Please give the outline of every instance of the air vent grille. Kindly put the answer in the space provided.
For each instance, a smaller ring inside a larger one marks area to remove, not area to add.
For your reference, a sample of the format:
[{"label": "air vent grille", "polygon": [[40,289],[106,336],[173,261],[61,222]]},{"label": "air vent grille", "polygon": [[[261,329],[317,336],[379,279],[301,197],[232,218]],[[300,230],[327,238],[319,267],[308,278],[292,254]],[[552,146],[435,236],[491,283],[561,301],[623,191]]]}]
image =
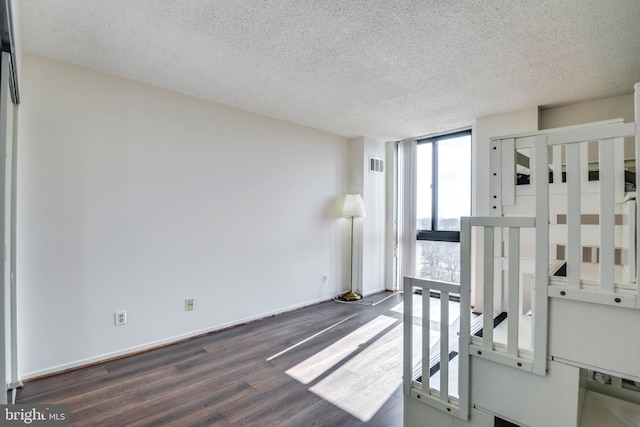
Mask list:
[{"label": "air vent grille", "polygon": [[384,160],[380,159],[381,158],[370,157],[370,169],[368,169],[372,172],[383,173],[384,171]]}]

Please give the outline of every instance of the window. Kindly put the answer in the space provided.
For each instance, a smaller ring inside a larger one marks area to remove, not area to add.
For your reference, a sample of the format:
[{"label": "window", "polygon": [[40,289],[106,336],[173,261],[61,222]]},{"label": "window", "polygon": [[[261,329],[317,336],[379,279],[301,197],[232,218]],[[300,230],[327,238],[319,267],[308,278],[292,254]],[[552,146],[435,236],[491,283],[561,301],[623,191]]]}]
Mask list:
[{"label": "window", "polygon": [[417,216],[416,276],[458,283],[460,276],[459,244],[460,240],[460,217],[471,215],[471,130],[426,139],[418,141],[417,150]]}]

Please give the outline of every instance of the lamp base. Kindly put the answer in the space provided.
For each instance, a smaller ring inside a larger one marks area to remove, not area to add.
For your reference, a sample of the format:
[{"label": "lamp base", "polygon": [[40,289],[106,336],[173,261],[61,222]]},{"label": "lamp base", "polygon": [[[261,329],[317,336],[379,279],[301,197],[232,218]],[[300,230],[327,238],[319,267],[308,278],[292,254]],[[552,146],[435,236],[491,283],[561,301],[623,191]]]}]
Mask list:
[{"label": "lamp base", "polygon": [[354,301],[359,300],[363,297],[361,295],[357,293],[352,290],[349,291],[345,293],[346,294],[341,295],[340,299],[346,301]]}]

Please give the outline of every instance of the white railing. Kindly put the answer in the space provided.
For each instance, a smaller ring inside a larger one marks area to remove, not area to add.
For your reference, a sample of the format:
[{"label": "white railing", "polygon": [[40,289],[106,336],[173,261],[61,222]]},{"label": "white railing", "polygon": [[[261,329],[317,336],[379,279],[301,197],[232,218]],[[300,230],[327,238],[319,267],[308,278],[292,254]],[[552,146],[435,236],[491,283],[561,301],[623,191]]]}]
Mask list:
[{"label": "white railing", "polygon": [[[566,277],[552,277],[548,284],[548,296],[630,308],[640,308],[640,301],[637,297],[636,268],[640,255],[636,249],[636,225],[640,211],[632,219],[623,213],[625,197],[625,137],[636,136],[636,124],[613,121],[557,131],[543,131],[492,140],[491,168],[492,172],[492,215],[499,217],[505,215],[525,215],[534,210],[538,226],[535,233],[536,247],[535,259],[542,272],[542,263],[548,271],[551,264],[565,265]],[[529,185],[517,186],[515,169],[522,154],[519,150],[525,150],[528,154],[526,167],[530,167]],[[542,256],[543,240],[550,246],[547,251],[562,247],[563,258]],[[623,266],[615,264],[616,251],[626,257],[629,253],[634,259]],[[585,263],[583,252],[585,248],[596,254],[592,266]],[[589,181],[589,164],[597,164],[598,180]],[[588,148],[591,143],[598,144],[597,161],[590,157]],[[584,217],[591,217],[590,223],[598,227],[584,224]],[[617,218],[623,218],[625,226],[621,226]],[[635,165],[640,164],[636,153]],[[554,180],[550,184],[550,174]]]},{"label": "white railing", "polygon": [[[462,285],[410,277],[404,277],[404,361],[403,384],[404,394],[464,420],[469,417],[469,358],[468,353],[470,314],[470,289],[468,280]],[[431,384],[431,368],[433,364],[430,356],[432,324],[437,324],[439,320],[439,334],[440,340],[438,361],[439,365],[439,385]],[[420,363],[416,363],[413,356],[414,346],[413,326],[414,322],[414,298],[421,298],[421,331],[422,339]],[[449,339],[451,332],[449,306],[451,296],[458,296],[460,309],[458,343],[451,343]],[[457,396],[449,389],[450,350],[457,347],[457,372],[458,378]],[[431,296],[433,292],[440,298],[439,319],[431,319]],[[421,289],[421,295],[413,293],[415,288]]]},{"label": "white railing", "polygon": [[[548,296],[632,308],[637,308],[636,290],[617,286],[623,279],[616,277],[614,256],[616,249],[615,241],[616,229],[616,195],[624,184],[624,164],[615,164],[614,153],[624,151],[624,137],[635,135],[635,123],[622,123],[612,125],[547,135],[536,139],[535,144],[545,148],[536,150],[536,163],[548,164],[548,146],[558,153],[561,146],[565,146],[566,154],[566,185],[567,203],[566,226],[567,231],[566,250],[566,283],[549,283]],[[580,177],[587,174],[585,167],[587,153],[584,148],[589,141],[597,141],[599,164],[599,203],[593,207],[598,214],[599,238],[599,265],[597,276],[589,284],[582,279],[582,213],[580,208],[583,204]],[[536,189],[536,203],[549,198],[548,175],[539,174]]]},{"label": "white railing", "polygon": [[[461,259],[471,259],[472,229],[476,227],[482,229],[483,246],[482,255],[483,270],[482,287],[483,291],[482,322],[482,336],[474,335],[470,337],[469,353],[473,356],[480,357],[520,369],[542,375],[546,375],[547,325],[548,300],[546,291],[548,267],[546,263],[536,261],[534,296],[533,305],[530,315],[522,313],[520,302],[523,294],[520,266],[521,260],[520,251],[521,245],[520,240],[521,228],[536,228],[536,219],[532,217],[472,217],[461,219]],[[506,317],[506,334],[498,341],[494,335],[496,328],[493,317],[497,313],[504,313]],[[505,245],[497,245],[502,249],[496,254],[496,234],[501,240],[505,229],[508,235]],[[546,239],[538,240],[541,246],[540,251],[536,244],[536,251],[544,259],[544,249],[548,247]],[[530,319],[530,325],[521,328],[521,318]],[[521,343],[523,336],[531,337],[527,343]]]}]

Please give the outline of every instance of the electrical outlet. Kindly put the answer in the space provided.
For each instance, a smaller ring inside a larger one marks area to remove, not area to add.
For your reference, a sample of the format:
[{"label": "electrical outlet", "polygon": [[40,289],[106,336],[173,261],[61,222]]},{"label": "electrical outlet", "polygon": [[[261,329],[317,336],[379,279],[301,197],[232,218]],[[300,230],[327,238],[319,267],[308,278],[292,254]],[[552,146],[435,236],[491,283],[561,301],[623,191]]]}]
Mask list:
[{"label": "electrical outlet", "polygon": [[119,311],[115,312],[115,326],[119,326],[126,325],[127,323],[127,315],[126,310],[122,310],[124,311]]},{"label": "electrical outlet", "polygon": [[328,284],[329,282],[329,276],[326,274],[324,274],[322,279],[322,283],[324,284]]},{"label": "electrical outlet", "polygon": [[193,311],[195,308],[195,298],[189,298],[185,300],[185,311]]}]

